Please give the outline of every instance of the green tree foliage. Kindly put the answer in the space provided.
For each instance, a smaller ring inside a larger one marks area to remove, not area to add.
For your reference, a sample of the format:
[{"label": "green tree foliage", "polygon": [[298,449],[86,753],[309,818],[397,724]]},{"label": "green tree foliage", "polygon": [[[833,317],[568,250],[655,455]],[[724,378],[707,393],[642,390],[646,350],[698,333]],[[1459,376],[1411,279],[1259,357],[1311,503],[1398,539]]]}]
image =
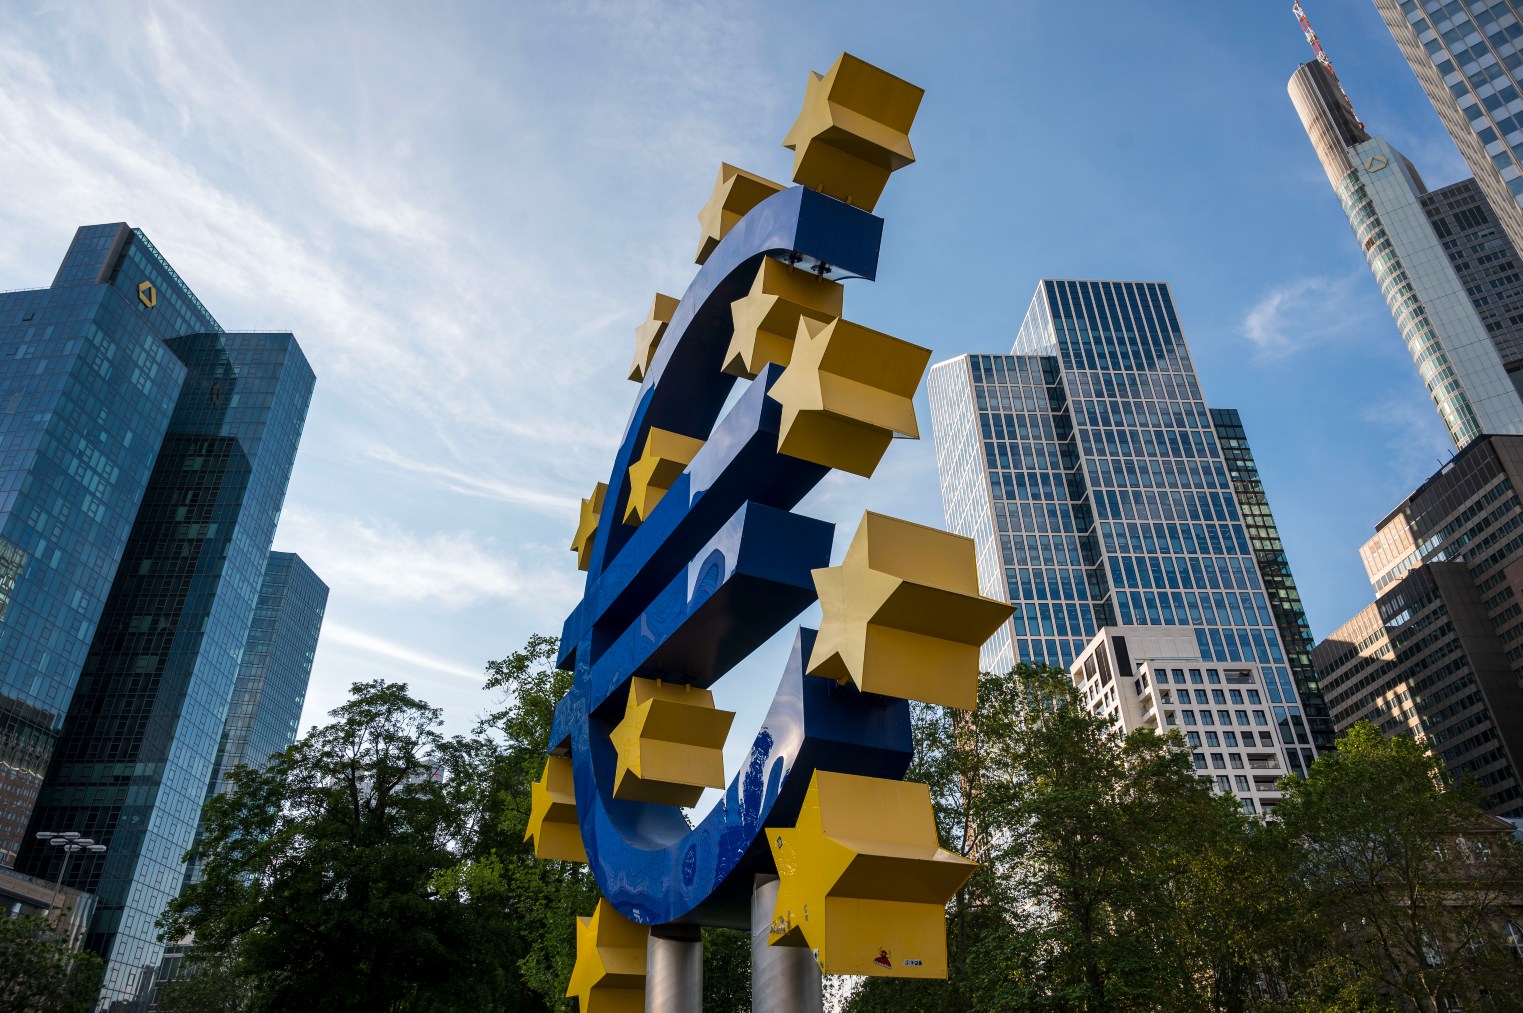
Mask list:
[{"label": "green tree foliage", "polygon": [[0,1013],[89,1013],[94,1007],[103,972],[103,964],[97,956],[88,952],[72,953],[50,923],[42,916],[7,917],[0,913]]},{"label": "green tree foliage", "polygon": [[1340,739],[1337,752],[1319,757],[1306,781],[1287,780],[1278,815],[1286,832],[1299,844],[1297,878],[1308,886],[1309,905],[1330,945],[1326,965],[1342,977],[1358,980],[1397,1000],[1401,1008],[1425,1011],[1523,1009],[1523,966],[1498,931],[1510,909],[1514,920],[1523,901],[1523,857],[1510,834],[1487,826],[1477,807],[1479,794],[1465,787],[1448,787],[1442,763],[1409,737],[1383,738],[1371,724],[1362,721]]},{"label": "green tree foliage", "polygon": [[947,909],[950,973],[948,982],[864,981],[849,994],[851,1013],[990,1010],[1374,1013],[1381,1010],[1518,1009],[1523,966],[1502,946],[1500,904],[1523,901],[1516,846],[1508,834],[1492,834],[1484,846],[1465,833],[1482,819],[1469,795],[1444,790],[1436,762],[1410,740],[1383,740],[1370,728],[1357,729],[1303,781],[1288,780],[1279,819],[1263,820],[1244,814],[1229,797],[1214,796],[1179,738],[1141,730],[1124,737],[1084,709],[1069,678],[1059,670],[1022,666],[1005,676],[984,675],[975,713],[916,708],[917,757],[909,777],[930,784],[942,842],[984,863]]}]

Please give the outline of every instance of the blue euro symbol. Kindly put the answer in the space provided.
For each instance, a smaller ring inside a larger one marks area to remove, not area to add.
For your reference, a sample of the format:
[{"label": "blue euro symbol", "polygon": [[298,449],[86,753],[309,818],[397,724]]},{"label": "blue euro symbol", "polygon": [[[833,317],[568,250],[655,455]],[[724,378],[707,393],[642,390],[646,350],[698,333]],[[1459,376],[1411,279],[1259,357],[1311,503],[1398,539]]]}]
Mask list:
[{"label": "blue euro symbol", "polygon": [[[875,278],[883,220],[816,191],[796,186],[769,196],[735,224],[711,253],[679,302],[646,375],[613,468],[590,556],[585,595],[564,625],[559,664],[574,673],[574,685],[557,706],[548,752],[571,757],[577,815],[587,858],[601,891],[622,915],[638,923],[747,927],[754,874],[774,872],[763,826],[793,826],[815,769],[891,779],[902,779],[912,755],[908,704],[804,673],[816,632],[799,626],[788,664],[748,757],[721,799],[695,828],[676,806],[614,798],[616,752],[609,735],[623,717],[632,677],[641,676],[708,689],[817,600],[811,570],[829,566],[834,525],[791,511],[830,469],[777,452],[781,406],[767,394],[783,368],[770,363],[725,411],[736,378],[721,371],[732,330],[731,304],[746,294],[764,258],[770,257],[833,278]],[[652,427],[705,441],[684,471],[637,528],[623,523],[630,471]]]}]

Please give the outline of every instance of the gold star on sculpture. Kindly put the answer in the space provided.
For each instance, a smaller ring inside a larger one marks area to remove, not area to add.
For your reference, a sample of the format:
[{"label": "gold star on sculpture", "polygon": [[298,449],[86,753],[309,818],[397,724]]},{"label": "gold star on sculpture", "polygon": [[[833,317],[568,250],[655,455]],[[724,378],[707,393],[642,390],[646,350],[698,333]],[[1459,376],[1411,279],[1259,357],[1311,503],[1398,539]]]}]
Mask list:
[{"label": "gold star on sculpture", "polygon": [[577,998],[580,1013],[645,1013],[645,986],[649,929],[625,918],[605,899],[600,899],[591,917],[577,917],[577,956],[565,996]]},{"label": "gold star on sculpture", "polygon": [[733,226],[749,211],[768,197],[785,188],[780,184],[722,162],[715,186],[708,201],[697,215],[702,230],[695,262],[703,264]]},{"label": "gold star on sculpture", "polygon": [[844,291],[840,284],[769,258],[764,258],[747,296],[731,304],[734,328],[731,341],[724,357],[724,372],[747,379],[754,379],[768,362],[786,366],[790,361],[800,318],[806,316],[824,324],[841,317]]},{"label": "gold star on sculpture", "polygon": [[576,814],[572,762],[569,757],[549,756],[541,777],[533,786],[531,792],[531,811],[524,839],[533,838],[535,856],[540,859],[552,859],[586,863],[587,859]]},{"label": "gold star on sculpture", "polygon": [[722,750],[735,713],[716,709],[711,691],[639,677],[632,679],[625,716],[609,735],[617,755],[614,794],[615,798],[691,807],[697,804],[705,787],[725,787]]},{"label": "gold star on sculpture", "polygon": [[795,828],[765,828],[779,875],[779,888],[769,935],[770,945],[804,945],[813,950],[823,973],[935,978],[946,977],[945,904],[975,870],[977,864],[938,846],[928,787],[922,784],[820,771],[813,773]]},{"label": "gold star on sculpture", "polygon": [[768,394],[783,406],[778,448],[781,453],[867,477],[872,474],[895,434],[919,439],[912,398],[929,361],[930,350],[842,319],[825,323],[801,316],[790,363]]},{"label": "gold star on sculpture", "polygon": [[915,161],[908,135],[924,92],[919,88],[844,52],[826,74],[811,73],[802,110],[783,141],[783,146],[795,151],[793,181],[871,212],[892,172]]},{"label": "gold star on sculpture", "polygon": [[597,483],[590,498],[581,500],[578,526],[570,550],[578,554],[578,568],[585,571],[589,568],[591,554],[607,491],[607,483]]},{"label": "gold star on sculpture", "polygon": [[647,518],[703,445],[703,441],[665,430],[652,427],[647,436],[642,457],[628,468],[630,487],[624,519],[624,524],[637,525]]},{"label": "gold star on sculpture", "polygon": [[659,345],[679,303],[678,299],[659,293],[655,296],[648,319],[636,329],[636,347],[628,378],[633,381],[642,382],[653,361]]},{"label": "gold star on sculpture", "polygon": [[808,673],[854,683],[861,691],[971,710],[976,704],[980,646],[1013,614],[1010,604],[980,595],[974,541],[948,532],[869,512],[864,515],[840,566],[812,571],[823,615],[807,668]]}]

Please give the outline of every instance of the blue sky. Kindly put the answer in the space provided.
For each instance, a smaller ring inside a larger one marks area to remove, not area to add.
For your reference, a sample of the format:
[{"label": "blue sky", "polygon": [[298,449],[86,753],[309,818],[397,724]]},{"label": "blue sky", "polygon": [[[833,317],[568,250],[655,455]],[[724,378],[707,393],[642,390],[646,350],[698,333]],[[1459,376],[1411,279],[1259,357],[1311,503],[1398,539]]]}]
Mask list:
[{"label": "blue sky", "polygon": [[[462,731],[485,706],[479,671],[538,631],[557,633],[581,586],[568,546],[581,496],[606,475],[636,388],[625,379],[636,327],[657,290],[679,296],[693,273],[696,220],[721,160],[785,181],[792,163],[779,143],[801,102],[806,78],[846,49],[927,89],[912,137],[920,162],[896,175],[877,211],[888,220],[878,283],[848,288],[848,316],[949,355],[1006,350],[1040,277],[1152,279],[1171,283],[1210,404],[1241,409],[1317,636],[1326,636],[1371,599],[1356,551],[1376,522],[1449,454],[1448,442],[1285,94],[1285,80],[1309,54],[1286,0],[965,4],[588,2],[551,4],[45,4],[0,0],[0,289],[47,285],[76,224],[124,220],[144,229],[227,328],[294,330],[318,374],[318,387],[275,546],[302,553],[333,588],[303,725],[319,720],[356,678],[404,678]],[[1321,0],[1309,10],[1366,125],[1404,150],[1434,187],[1469,175],[1369,2]],[[838,556],[865,507],[939,525],[934,458],[922,396],[923,443],[898,442],[873,482],[834,475],[804,508],[838,523]],[[719,690],[721,704],[741,708],[735,739],[775,683],[777,644]]]}]

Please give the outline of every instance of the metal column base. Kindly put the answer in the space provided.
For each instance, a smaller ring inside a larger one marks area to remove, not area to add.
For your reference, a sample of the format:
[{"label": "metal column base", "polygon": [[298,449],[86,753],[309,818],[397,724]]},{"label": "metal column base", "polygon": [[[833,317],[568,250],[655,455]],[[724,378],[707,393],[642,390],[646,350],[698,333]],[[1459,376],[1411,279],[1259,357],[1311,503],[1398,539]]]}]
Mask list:
[{"label": "metal column base", "polygon": [[753,889],[751,917],[752,1013],[823,1013],[823,993],[821,971],[810,950],[804,947],[768,945],[769,932],[779,888],[777,876],[757,875]]},{"label": "metal column base", "polygon": [[667,926],[652,929],[648,941],[645,1010],[649,1013],[701,1013],[703,994],[703,949],[700,930],[695,927]]}]

